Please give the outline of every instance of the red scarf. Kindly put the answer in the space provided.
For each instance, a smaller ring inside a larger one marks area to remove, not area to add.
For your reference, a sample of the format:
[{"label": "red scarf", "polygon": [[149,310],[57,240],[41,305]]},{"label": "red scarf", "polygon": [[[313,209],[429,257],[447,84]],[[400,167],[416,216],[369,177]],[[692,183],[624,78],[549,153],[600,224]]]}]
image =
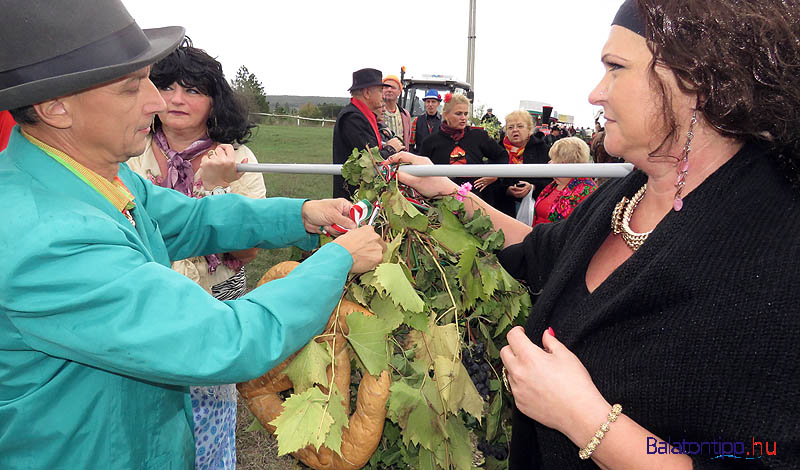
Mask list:
[{"label": "red scarf", "polygon": [[349,101],[358,109],[359,109],[369,122],[375,134],[379,149],[382,149],[382,140],[378,129],[377,120],[375,114],[369,109],[365,103],[354,97]]},{"label": "red scarf", "polygon": [[523,158],[522,156],[525,150],[525,146],[521,147],[517,147],[513,145],[510,141],[507,136],[503,139],[503,144],[509,156],[509,164],[523,164]]},{"label": "red scarf", "polygon": [[465,133],[465,129],[457,129],[450,126],[443,120],[440,126],[440,132],[441,132],[455,141],[458,142],[463,138]]}]

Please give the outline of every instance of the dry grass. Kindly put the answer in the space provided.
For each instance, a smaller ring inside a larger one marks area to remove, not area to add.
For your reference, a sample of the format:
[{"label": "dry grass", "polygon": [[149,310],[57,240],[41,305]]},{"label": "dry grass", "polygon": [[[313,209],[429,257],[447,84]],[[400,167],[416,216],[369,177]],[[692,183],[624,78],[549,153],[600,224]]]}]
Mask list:
[{"label": "dry grass", "polygon": [[278,445],[274,437],[265,431],[245,431],[253,421],[253,416],[241,398],[239,398],[237,412],[236,444],[237,458],[237,470],[298,470],[308,468],[291,456],[277,457]]}]

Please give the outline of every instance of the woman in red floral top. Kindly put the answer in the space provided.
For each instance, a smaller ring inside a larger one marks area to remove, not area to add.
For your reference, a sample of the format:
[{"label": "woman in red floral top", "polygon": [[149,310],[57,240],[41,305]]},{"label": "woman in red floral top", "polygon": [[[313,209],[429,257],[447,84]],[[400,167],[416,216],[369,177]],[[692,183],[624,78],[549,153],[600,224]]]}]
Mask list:
[{"label": "woman in red floral top", "polygon": [[[596,190],[597,186],[594,180],[590,178],[554,178],[553,182],[546,186],[537,197],[533,224],[555,222],[567,218],[574,208],[590,194]],[[549,150],[550,163],[591,163],[589,146],[582,140],[576,136],[557,140]]]}]

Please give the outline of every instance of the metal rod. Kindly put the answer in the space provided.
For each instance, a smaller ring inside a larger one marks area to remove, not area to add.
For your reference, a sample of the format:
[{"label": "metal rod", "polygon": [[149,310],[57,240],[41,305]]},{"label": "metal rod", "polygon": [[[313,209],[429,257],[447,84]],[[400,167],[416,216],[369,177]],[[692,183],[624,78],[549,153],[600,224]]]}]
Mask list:
[{"label": "metal rod", "polygon": [[[628,163],[610,163],[598,164],[590,163],[588,164],[498,164],[464,165],[403,165],[398,170],[417,176],[478,177],[526,178],[535,177],[547,178],[558,177],[594,177],[609,178],[624,177],[633,170],[633,165]],[[338,164],[237,164],[237,172],[247,172],[297,174],[340,175],[342,165]]]}]

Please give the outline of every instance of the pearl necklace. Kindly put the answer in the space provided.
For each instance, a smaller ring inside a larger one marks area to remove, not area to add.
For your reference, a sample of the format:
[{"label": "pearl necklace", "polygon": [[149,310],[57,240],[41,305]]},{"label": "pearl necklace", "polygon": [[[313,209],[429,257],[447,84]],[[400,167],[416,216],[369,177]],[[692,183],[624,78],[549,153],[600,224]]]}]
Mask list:
[{"label": "pearl necklace", "polygon": [[647,239],[652,230],[644,233],[638,233],[633,231],[630,227],[630,222],[633,212],[643,197],[646,192],[646,185],[645,183],[629,201],[626,196],[617,204],[612,214],[611,225],[612,231],[614,235],[620,235],[627,246],[636,252]]}]

